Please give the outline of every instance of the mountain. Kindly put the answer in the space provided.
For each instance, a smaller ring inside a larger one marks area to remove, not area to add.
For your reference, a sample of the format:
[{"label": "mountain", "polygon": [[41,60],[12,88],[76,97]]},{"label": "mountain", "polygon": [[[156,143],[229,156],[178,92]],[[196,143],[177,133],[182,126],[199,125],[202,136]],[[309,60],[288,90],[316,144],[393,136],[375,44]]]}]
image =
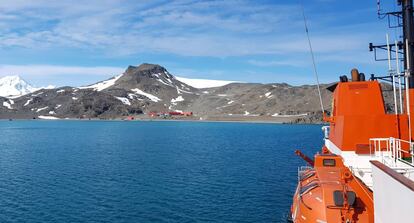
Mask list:
[{"label": "mountain", "polygon": [[46,87],[37,88],[31,85],[24,80],[19,76],[15,75],[11,76],[7,76],[0,78],[0,97],[15,98],[34,92],[41,89],[53,89],[54,87],[55,86],[50,85]]},{"label": "mountain", "polygon": [[[216,81],[197,80],[198,84],[187,79],[177,78],[160,65],[152,64],[142,64],[138,66],[130,66],[122,73],[107,80],[86,86],[78,87],[62,87],[54,89],[42,89],[31,92],[34,88],[18,88],[27,90],[22,92],[22,96],[11,98],[0,97],[0,118],[96,118],[107,119],[120,118],[128,116],[137,116],[151,112],[186,111],[192,111],[194,115],[193,119],[228,120],[275,120],[290,121],[300,119],[304,122],[313,122],[320,116],[316,85],[293,86],[283,83],[269,84],[235,83]],[[322,92],[324,103],[329,110],[331,93],[324,89],[328,86],[324,84]]]},{"label": "mountain", "polygon": [[37,89],[32,86],[18,76],[6,76],[2,78],[0,78],[0,96],[5,97],[16,97],[20,96],[36,91]]}]

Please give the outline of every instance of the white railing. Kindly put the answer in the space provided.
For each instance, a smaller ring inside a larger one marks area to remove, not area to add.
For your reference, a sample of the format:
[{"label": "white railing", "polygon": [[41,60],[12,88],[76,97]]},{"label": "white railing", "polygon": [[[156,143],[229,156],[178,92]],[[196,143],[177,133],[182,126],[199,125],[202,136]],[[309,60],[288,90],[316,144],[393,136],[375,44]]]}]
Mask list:
[{"label": "white railing", "polygon": [[300,182],[302,175],[304,175],[306,173],[314,170],[315,169],[309,166],[301,166],[299,167],[298,168],[298,182]]},{"label": "white railing", "polygon": [[414,142],[411,142],[404,140],[391,137],[389,138],[374,138],[370,139],[370,154],[380,158],[383,163],[397,167],[398,165],[398,161],[414,166],[414,155],[413,150]]},{"label": "white railing", "polygon": [[329,139],[330,130],[330,126],[324,126],[323,125],[322,130],[324,134],[324,139]]}]

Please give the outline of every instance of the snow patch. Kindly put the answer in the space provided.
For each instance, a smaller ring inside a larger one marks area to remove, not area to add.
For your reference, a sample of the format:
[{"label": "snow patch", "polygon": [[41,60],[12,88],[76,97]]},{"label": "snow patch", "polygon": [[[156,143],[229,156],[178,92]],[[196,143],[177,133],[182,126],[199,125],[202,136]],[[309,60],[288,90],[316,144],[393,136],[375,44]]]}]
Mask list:
[{"label": "snow patch", "polygon": [[190,94],[194,94],[195,93],[191,92],[180,89],[176,86],[177,92],[178,94],[182,94],[182,92]]},{"label": "snow patch", "polygon": [[44,93],[45,92],[38,92],[40,93],[33,94],[30,96],[36,97]]},{"label": "snow patch", "polygon": [[173,87],[175,86],[171,84],[166,82],[161,78],[162,74],[163,73],[155,73],[157,74],[152,74],[157,78],[156,80],[165,85]]},{"label": "snow patch", "polygon": [[114,97],[116,98],[122,102],[123,104],[127,105],[131,105],[130,101],[126,98],[124,97]]},{"label": "snow patch", "polygon": [[282,115],[278,113],[276,113],[271,116],[273,117],[301,117],[309,115],[306,113],[301,114],[289,115]]},{"label": "snow patch", "polygon": [[165,82],[161,79],[158,78],[157,81],[158,81],[165,85],[173,87],[174,86]]},{"label": "snow patch", "polygon": [[66,91],[64,90],[63,88],[62,90],[58,90],[57,93],[61,93]]},{"label": "snow patch", "polygon": [[246,111],[245,112],[243,115],[245,116],[256,117],[261,115],[258,114],[250,114],[250,112]]},{"label": "snow patch", "polygon": [[35,111],[38,112],[39,112],[48,108],[48,106],[45,107],[41,108],[39,108]]},{"label": "snow patch", "polygon": [[30,98],[30,100],[29,98],[23,106],[26,106],[30,104],[33,100],[33,98]]},{"label": "snow patch", "polygon": [[161,99],[151,94],[145,92],[137,88],[133,89],[130,90],[134,92],[135,92],[135,93],[146,97],[150,99],[150,100],[155,102],[162,101]]},{"label": "snow patch", "polygon": [[52,116],[41,116],[43,115],[37,117],[40,119],[51,120],[55,120],[59,119],[59,118]]},{"label": "snow patch", "polygon": [[235,102],[232,100],[230,101],[226,104],[230,104],[229,105]]},{"label": "snow patch", "polygon": [[145,99],[137,98],[136,99],[137,95],[130,93],[128,95],[128,98],[132,100],[135,99],[140,100],[138,101],[142,101]]},{"label": "snow patch", "polygon": [[78,98],[76,97],[72,97],[73,100],[78,100]]},{"label": "snow patch", "polygon": [[100,82],[97,83],[92,85],[87,86],[79,87],[79,89],[89,89],[91,88],[96,91],[101,91],[114,85],[115,83],[123,74],[118,75],[110,79]]},{"label": "snow patch", "polygon": [[3,106],[9,108],[7,109],[12,109],[12,108],[11,104],[7,101],[4,101],[3,104]]},{"label": "snow patch", "polygon": [[52,115],[57,114],[53,111],[49,111],[48,115],[49,114]]},{"label": "snow patch", "polygon": [[171,103],[174,103],[184,101],[184,99],[181,95],[176,98],[174,99],[171,99]]}]

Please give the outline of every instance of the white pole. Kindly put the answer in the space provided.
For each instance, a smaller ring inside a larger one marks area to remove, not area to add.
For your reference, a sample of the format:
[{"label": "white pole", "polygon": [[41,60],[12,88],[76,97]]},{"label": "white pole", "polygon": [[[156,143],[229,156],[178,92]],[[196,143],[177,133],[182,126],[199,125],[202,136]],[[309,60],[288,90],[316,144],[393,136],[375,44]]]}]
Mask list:
[{"label": "white pole", "polygon": [[387,48],[388,64],[388,70],[391,71],[391,55],[389,41],[389,37],[387,32],[386,37]]},{"label": "white pole", "polygon": [[399,56],[398,45],[397,41],[395,41],[395,48],[396,56],[395,54],[396,60],[396,72],[398,76],[398,80],[399,94],[400,114],[402,114],[403,113],[402,108],[403,110],[402,93],[402,88],[400,72]]},{"label": "white pole", "polygon": [[389,41],[389,36],[387,32],[386,37],[388,60],[388,71],[392,78],[393,95],[394,101],[394,106],[395,114],[398,114],[397,101],[396,91],[395,80],[395,75],[393,71],[392,72],[391,61],[391,53]]},{"label": "white pole", "polygon": [[409,128],[409,135],[410,151],[411,149],[411,141],[412,143],[411,136],[411,122],[410,109],[410,105],[409,86],[409,80],[410,72],[409,74],[410,69],[410,65],[409,63],[410,59],[409,57],[410,53],[409,52],[408,39],[405,40],[406,50],[406,58],[407,68],[405,73],[405,77],[406,99],[408,120]]}]

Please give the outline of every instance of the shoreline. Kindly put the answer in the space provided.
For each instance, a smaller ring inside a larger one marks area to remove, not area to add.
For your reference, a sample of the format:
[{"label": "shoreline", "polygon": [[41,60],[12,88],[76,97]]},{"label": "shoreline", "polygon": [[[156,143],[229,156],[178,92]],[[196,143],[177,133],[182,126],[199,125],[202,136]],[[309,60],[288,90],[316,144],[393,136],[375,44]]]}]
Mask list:
[{"label": "shoreline", "polygon": [[189,122],[212,123],[239,123],[262,124],[274,124],[297,125],[322,125],[325,123],[295,123],[278,120],[263,119],[259,120],[245,119],[227,119],[229,120],[221,119],[202,119],[204,120],[196,119],[187,119],[183,118],[177,119],[145,118],[137,118],[133,120],[121,119],[122,118],[108,119],[78,119],[74,118],[54,119],[27,119],[21,118],[15,119],[11,118],[7,119],[1,118],[0,121],[84,121],[86,122],[91,121],[114,122]]}]

